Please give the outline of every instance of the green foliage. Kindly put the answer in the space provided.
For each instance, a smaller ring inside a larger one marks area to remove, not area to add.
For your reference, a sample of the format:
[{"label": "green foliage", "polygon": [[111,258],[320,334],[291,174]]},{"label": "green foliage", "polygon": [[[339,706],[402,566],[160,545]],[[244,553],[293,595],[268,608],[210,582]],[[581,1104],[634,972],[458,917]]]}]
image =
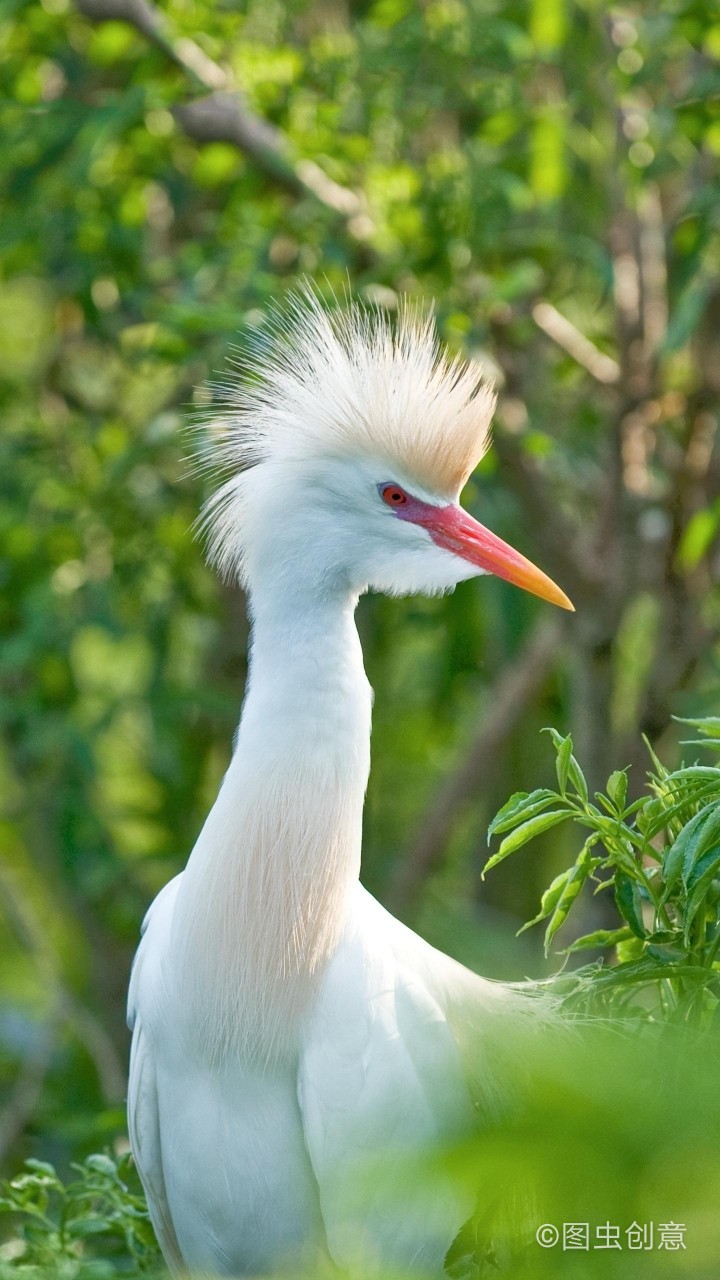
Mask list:
[{"label": "green foliage", "polygon": [[[555,747],[558,788],[515,793],[489,824],[488,837],[503,836],[498,849],[485,864],[486,872],[551,827],[566,823],[587,833],[573,863],[555,878],[541,898],[540,911],[523,929],[545,920],[545,953],[573,910],[577,916],[582,888],[613,894],[619,926],[584,933],[563,949],[566,954],[601,948],[614,951],[616,963],[586,968],[567,979],[573,1002],[615,1013],[644,992],[643,1015],[702,1025],[714,1022],[720,996],[720,767],[696,764],[668,770],[651,750],[653,768],[649,775],[649,794],[628,804],[628,770],[613,771],[604,790],[590,798],[585,776],[573,753],[572,738],[549,729]],[[720,720],[714,717],[687,721],[703,735],[695,744],[720,750]]]},{"label": "green foliage", "polygon": [[[239,591],[217,584],[190,532],[207,487],[184,462],[187,405],[202,405],[230,346],[254,334],[268,309],[306,273],[393,309],[401,292],[435,308],[441,337],[484,362],[500,389],[495,448],[471,480],[463,499],[478,517],[556,576],[579,608],[556,635],[554,660],[529,683],[525,705],[504,725],[449,816],[435,822],[447,782],[462,770],[480,725],[493,722],[503,680],[525,666],[525,649],[549,608],[495,580],[464,584],[454,596],[429,600],[363,599],[358,615],[375,702],[372,774],[364,825],[363,880],[383,898],[414,856],[419,834],[446,829],[414,891],[393,905],[428,937],[482,971],[504,979],[548,971],[532,931],[513,944],[511,935],[560,866],[573,825],[550,817],[556,802],[524,815],[542,819],[527,877],[511,877],[505,863],[477,894],[478,849],[489,813],[529,775],[551,789],[535,730],[547,722],[571,727],[594,792],[646,731],[669,761],[677,757],[671,715],[718,711],[717,458],[712,454],[717,394],[718,165],[718,20],[699,0],[607,6],[552,0],[384,0],[347,4],[309,0],[163,0],[163,38],[153,44],[125,21],[94,22],[70,0],[12,0],[0,6],[0,951],[0,1094],[10,1099],[9,1170],[31,1154],[66,1164],[122,1135],[127,1041],[123,1010],[129,964],[147,902],[184,863],[226,767],[246,670],[247,620]],[[225,137],[202,142],[184,133],[175,109],[207,94],[163,48],[164,38],[213,60],[281,140],[288,161],[273,172]],[[360,217],[348,218],[287,177],[308,160],[356,197]],[[577,917],[590,895],[578,889],[599,845],[549,890],[543,908]],[[566,322],[564,346],[537,322],[549,303]],[[600,929],[603,896],[590,902],[586,932]],[[631,873],[619,896],[631,917],[636,901]]]},{"label": "green foliage", "polygon": [[[415,1154],[398,1181],[397,1165],[387,1192],[410,1197],[415,1184],[437,1188],[451,1180],[479,1209],[455,1241],[445,1268],[452,1280],[684,1280],[715,1280],[720,1252],[720,1220],[716,1211],[720,1179],[720,1095],[717,1088],[718,1034],[664,1024],[645,1025],[639,1034],[626,1035],[600,1024],[582,1026],[575,1035],[508,1027],[504,1050],[506,1095],[503,1107],[478,1112],[479,1132],[422,1161]],[[93,1157],[79,1171],[76,1183],[59,1186],[53,1169],[36,1161],[1,1191],[0,1218],[15,1226],[9,1245],[0,1246],[0,1277],[10,1280],[109,1280],[116,1275],[143,1276],[158,1263],[148,1241],[148,1225],[135,1191],[127,1191],[128,1169],[104,1157]],[[588,1224],[589,1249],[542,1248],[535,1239],[539,1226],[555,1224],[561,1237],[564,1223]],[[627,1247],[627,1230],[635,1223],[654,1227],[651,1247],[635,1252]],[[684,1249],[674,1252],[660,1247],[662,1225],[674,1222],[683,1226]],[[604,1251],[595,1247],[606,1223],[616,1227],[622,1248]],[[285,1280],[330,1280],[326,1272],[288,1270]],[[370,1269],[357,1268],[351,1280],[364,1280]],[[396,1275],[381,1275],[377,1280],[402,1280]]]},{"label": "green foliage", "polygon": [[[639,801],[624,772],[608,774],[646,731],[666,759],[677,759],[671,712],[718,711],[720,609],[714,584],[720,517],[713,438],[717,419],[720,127],[717,16],[700,0],[607,6],[572,0],[385,0],[339,5],[308,0],[164,0],[161,38],[152,44],[126,21],[93,22],[69,0],[12,0],[0,6],[0,875],[0,1093],[8,1098],[9,1168],[30,1153],[66,1164],[122,1134],[127,1038],[122,1015],[129,963],[148,900],[183,865],[225,769],[245,677],[247,624],[240,593],[215,583],[190,532],[206,489],[183,460],[182,422],[233,344],[254,333],[268,308],[307,272],[392,308],[401,292],[434,305],[442,338],[483,361],[500,386],[497,441],[463,498],[479,517],[557,576],[579,605],[547,667],[456,805],[414,900],[395,904],[431,939],[498,978],[545,972],[533,933],[506,940],[550,878],[539,909],[551,947],[565,921],[584,920],[571,950],[600,945],[617,960],[561,978],[581,1005],[707,1024],[717,999],[716,773],[655,769],[651,795]],[[365,821],[363,878],[381,897],[414,855],[418,833],[433,832],[446,787],[488,719],[546,606],[490,580],[438,600],[363,600],[359,614],[369,675],[376,692],[372,775]],[[38,1186],[39,1166],[6,1196],[48,1197],[40,1216],[3,1213],[3,1224],[27,1224],[26,1250],[1,1265],[88,1274],[145,1265],[142,1222],[109,1173],[92,1212],[113,1228],[83,1239],[58,1226],[88,1217],[84,1191],[103,1171],[88,1165],[72,1187]],[[224,137],[201,142],[183,132],[175,109],[207,93],[163,42],[211,60],[282,140],[284,162],[266,167]],[[612,1132],[604,1163],[631,1204],[622,1164],[642,1163],[633,1080],[647,1065],[608,1059],[608,1077],[628,1072],[595,1113],[589,1093],[576,1105],[571,1070],[552,1086],[551,1124],[574,1154],[573,1125],[591,1145]],[[539,789],[517,794],[495,822],[503,863],[476,900],[479,835],[494,807],[531,775]],[[292,178],[308,160],[356,198],[360,217],[346,218]],[[585,787],[568,738],[558,742],[558,782],[549,777],[534,730],[549,721],[571,726],[590,783]],[[507,858],[532,838],[537,853],[524,878],[509,877]],[[514,1167],[511,1131],[494,1151],[496,1179]],[[687,1105],[680,1116],[695,1152],[705,1148]],[[547,328],[548,303],[565,323],[560,342]],[[518,1142],[535,1151],[531,1108]],[[720,731],[712,717],[697,729],[709,743]],[[482,1231],[469,1251],[482,1258]]]},{"label": "green foliage", "polygon": [[77,1178],[64,1184],[51,1164],[33,1158],[26,1161],[23,1173],[0,1185],[0,1217],[8,1216],[16,1231],[0,1247],[0,1277],[4,1280],[17,1276],[29,1280],[45,1277],[61,1280],[103,1280],[116,1275],[141,1276],[158,1269],[160,1258],[142,1193],[136,1188],[137,1178],[128,1158],[117,1161],[105,1154],[95,1154],[72,1166]]},{"label": "green foliage", "polygon": [[[456,1178],[477,1199],[478,1213],[455,1244],[451,1275],[460,1280],[565,1280],[714,1280],[720,1248],[720,1222],[714,1207],[720,1184],[720,1095],[717,1088],[718,1034],[660,1023],[632,1027],[631,1033],[600,1023],[580,1025],[574,1035],[509,1036],[508,1102],[501,1113],[482,1118],[479,1134],[448,1154]],[[662,1225],[681,1224],[683,1246],[669,1252],[662,1244]],[[628,1231],[635,1224],[649,1228],[643,1249],[629,1247]],[[543,1223],[557,1229],[557,1243],[542,1248],[535,1235]],[[578,1224],[586,1239],[576,1233],[576,1247],[563,1248],[563,1224]],[[616,1233],[617,1245],[608,1247],[607,1225]]]}]

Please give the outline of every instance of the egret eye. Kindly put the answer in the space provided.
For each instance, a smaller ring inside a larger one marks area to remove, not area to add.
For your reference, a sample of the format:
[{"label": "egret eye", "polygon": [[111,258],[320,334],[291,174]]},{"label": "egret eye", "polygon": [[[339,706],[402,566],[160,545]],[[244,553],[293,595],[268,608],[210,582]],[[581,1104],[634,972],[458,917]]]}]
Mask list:
[{"label": "egret eye", "polygon": [[405,504],[408,500],[408,496],[404,490],[399,486],[395,484],[387,484],[381,487],[380,491],[382,499],[387,505],[392,507]]}]

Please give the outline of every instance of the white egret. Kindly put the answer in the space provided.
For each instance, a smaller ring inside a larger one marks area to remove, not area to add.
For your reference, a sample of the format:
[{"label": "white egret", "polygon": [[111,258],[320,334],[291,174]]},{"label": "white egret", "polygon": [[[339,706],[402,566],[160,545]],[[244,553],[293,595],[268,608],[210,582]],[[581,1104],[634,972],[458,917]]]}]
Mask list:
[{"label": "white egret", "polygon": [[[382,1266],[437,1272],[454,1235],[472,1208],[447,1188],[390,1196],[386,1173],[405,1170],[410,1153],[472,1125],[475,1105],[492,1104],[493,1053],[509,1012],[530,1002],[508,988],[483,980],[428,945],[386,912],[359,884],[362,809],[369,769],[371,697],[353,616],[359,595],[369,589],[393,594],[443,592],[475,574],[494,573],[564,608],[573,606],[546,575],[458,507],[458,494],[487,446],[494,396],[475,365],[448,358],[438,347],[432,323],[402,312],[394,332],[383,316],[352,307],[329,314],[309,290],[291,303],[248,380],[227,387],[219,460],[231,470],[204,513],[212,560],[248,590],[252,627],[249,682],[231,763],[184,872],[163,888],[148,912],[131,980],[128,1015],[133,1034],[129,1096],[129,1133],[160,1243],[169,1266],[234,1275],[269,1273],[292,1260],[348,1267],[361,1257],[365,1275]],[[472,1029],[479,1035],[471,1063],[464,1052]]]}]

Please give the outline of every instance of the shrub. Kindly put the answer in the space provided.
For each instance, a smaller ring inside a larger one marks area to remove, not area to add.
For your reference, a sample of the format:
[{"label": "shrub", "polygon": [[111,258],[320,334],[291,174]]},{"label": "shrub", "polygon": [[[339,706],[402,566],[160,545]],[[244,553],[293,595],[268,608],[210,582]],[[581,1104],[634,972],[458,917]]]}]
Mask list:
[{"label": "shrub", "polygon": [[[586,887],[613,895],[618,915],[617,928],[596,930],[575,939],[560,954],[603,948],[617,963],[601,959],[555,982],[570,1004],[591,1013],[626,1014],[708,1027],[717,1014],[720,988],[720,767],[697,764],[668,771],[652,751],[648,794],[628,804],[628,770],[612,772],[605,790],[590,798],[585,776],[573,753],[572,739],[549,729],[556,751],[557,788],[515,793],[490,823],[488,838],[503,836],[498,849],[487,862],[483,874],[543,832],[561,824],[573,824],[585,836],[573,862],[555,878],[542,896],[539,912],[523,929],[545,920],[546,953]],[[687,721],[702,737],[690,743],[720,750],[720,718]]]},{"label": "shrub", "polygon": [[116,1275],[145,1277],[161,1263],[145,1203],[129,1157],[116,1160],[105,1154],[93,1154],[81,1164],[72,1165],[76,1178],[64,1184],[51,1164],[36,1159],[26,1160],[23,1173],[0,1185],[0,1214],[8,1215],[16,1230],[0,1249],[0,1280],[23,1276],[24,1280],[46,1277],[56,1280],[103,1280]]}]

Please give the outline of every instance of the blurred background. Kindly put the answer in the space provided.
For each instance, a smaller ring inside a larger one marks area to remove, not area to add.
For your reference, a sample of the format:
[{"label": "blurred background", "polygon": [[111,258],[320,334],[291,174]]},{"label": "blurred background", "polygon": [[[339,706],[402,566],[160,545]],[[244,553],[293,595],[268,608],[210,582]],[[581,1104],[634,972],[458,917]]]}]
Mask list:
[{"label": "blurred background", "polygon": [[246,674],[247,621],[242,593],[215,581],[190,530],[207,489],[188,466],[188,410],[209,402],[204,383],[304,274],[393,311],[401,292],[433,305],[443,340],[482,361],[500,391],[494,448],[468,486],[464,500],[477,516],[557,578],[578,607],[570,618],[496,580],[466,583],[444,600],[364,598],[358,616],[376,706],[364,852],[365,885],[433,942],[493,977],[549,973],[534,933],[513,936],[567,856],[557,832],[481,881],[487,821],[512,792],[552,783],[553,755],[543,725],[570,731],[592,784],[629,762],[636,793],[644,786],[644,732],[669,764],[680,754],[673,717],[720,711],[720,602],[712,586],[719,555],[720,461],[716,440],[720,360],[720,20],[710,4],[681,0],[609,7],[596,0],[149,0],[4,0],[0,9],[0,618],[0,1092],[0,1162],[13,1169],[26,1154],[66,1161],[122,1134],[126,1062],[125,987],[141,918],[154,893],[184,865],[227,764]]}]

